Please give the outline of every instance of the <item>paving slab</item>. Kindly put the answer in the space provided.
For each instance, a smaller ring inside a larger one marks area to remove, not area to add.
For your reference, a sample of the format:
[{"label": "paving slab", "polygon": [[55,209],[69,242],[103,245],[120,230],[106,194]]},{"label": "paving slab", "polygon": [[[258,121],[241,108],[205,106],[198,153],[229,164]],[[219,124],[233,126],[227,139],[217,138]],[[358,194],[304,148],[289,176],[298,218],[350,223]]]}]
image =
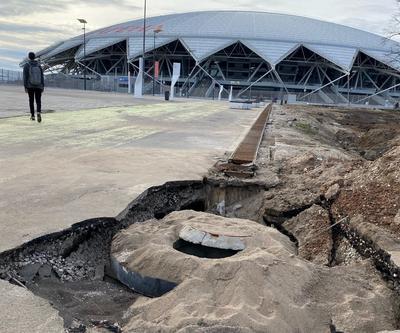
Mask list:
[{"label": "paving slab", "polygon": [[[27,117],[0,118],[0,226],[0,252],[44,234],[65,228],[74,223],[90,218],[104,216],[115,216],[121,211],[138,195],[149,187],[173,180],[200,179],[225,151],[232,151],[261,110],[230,110],[227,102],[184,100],[170,103],[161,101],[141,99],[136,101],[137,105],[62,111],[44,114],[42,123],[33,122]],[[67,91],[72,105],[81,103],[81,92]],[[4,94],[0,86],[0,97]],[[21,91],[20,99],[25,97]]]},{"label": "paving slab", "polygon": [[[45,88],[42,98],[42,108],[44,113],[51,112],[78,110],[93,108],[100,108],[114,106],[121,106],[150,104],[161,100],[161,97],[148,97],[141,99],[134,99],[132,95],[120,93],[116,93],[92,91],[88,91],[54,88]],[[28,95],[24,91],[23,86],[7,85],[0,85],[0,118],[20,116],[29,116],[29,111]]]}]

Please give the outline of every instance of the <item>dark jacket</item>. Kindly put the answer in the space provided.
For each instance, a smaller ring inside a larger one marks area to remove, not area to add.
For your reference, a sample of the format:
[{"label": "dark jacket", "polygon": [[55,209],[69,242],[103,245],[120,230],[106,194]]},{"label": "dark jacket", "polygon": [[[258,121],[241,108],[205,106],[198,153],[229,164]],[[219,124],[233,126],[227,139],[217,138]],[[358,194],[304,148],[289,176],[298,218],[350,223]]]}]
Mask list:
[{"label": "dark jacket", "polygon": [[27,89],[33,88],[44,89],[44,79],[43,70],[40,65],[39,65],[41,72],[41,85],[39,86],[33,86],[30,84],[29,75],[30,71],[29,69],[31,65],[36,65],[39,63],[35,60],[30,60],[29,62],[24,65],[23,72],[24,87]]}]

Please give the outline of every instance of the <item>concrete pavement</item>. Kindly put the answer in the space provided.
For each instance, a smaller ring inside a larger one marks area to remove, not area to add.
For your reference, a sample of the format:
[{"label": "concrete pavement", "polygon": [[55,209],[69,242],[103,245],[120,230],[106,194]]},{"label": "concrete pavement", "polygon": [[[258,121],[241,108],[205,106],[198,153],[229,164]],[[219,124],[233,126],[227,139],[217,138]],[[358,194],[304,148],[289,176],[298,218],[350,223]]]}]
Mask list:
[{"label": "concrete pavement", "polygon": [[[195,101],[169,102],[134,100],[138,105],[43,114],[43,123],[31,122],[28,117],[13,117],[0,120],[0,223],[2,231],[0,235],[0,251],[6,250],[46,233],[63,229],[76,222],[97,216],[115,216],[131,201],[148,187],[173,180],[199,179],[226,150],[232,150],[260,111],[229,110],[227,102]],[[78,104],[81,97],[81,91],[72,99],[71,104]],[[73,90],[69,95],[74,96]]]},{"label": "concrete pavement", "polygon": [[[42,96],[43,112],[53,112],[99,108],[114,106],[124,106],[153,103],[162,99],[159,97],[147,97],[143,99],[134,99],[131,95],[119,93],[74,90],[54,88],[46,88]],[[28,97],[22,86],[6,85],[0,85],[0,98],[1,102],[0,109],[0,118],[29,115],[29,110]]]}]

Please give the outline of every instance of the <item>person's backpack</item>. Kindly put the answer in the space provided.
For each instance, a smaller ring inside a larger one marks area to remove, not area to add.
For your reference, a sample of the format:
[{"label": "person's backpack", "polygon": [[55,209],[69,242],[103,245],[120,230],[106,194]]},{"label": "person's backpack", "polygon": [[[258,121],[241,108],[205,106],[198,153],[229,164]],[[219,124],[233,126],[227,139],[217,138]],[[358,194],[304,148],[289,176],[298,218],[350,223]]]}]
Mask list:
[{"label": "person's backpack", "polygon": [[42,72],[40,67],[38,63],[31,63],[29,66],[29,83],[34,87],[41,87],[42,83]]}]

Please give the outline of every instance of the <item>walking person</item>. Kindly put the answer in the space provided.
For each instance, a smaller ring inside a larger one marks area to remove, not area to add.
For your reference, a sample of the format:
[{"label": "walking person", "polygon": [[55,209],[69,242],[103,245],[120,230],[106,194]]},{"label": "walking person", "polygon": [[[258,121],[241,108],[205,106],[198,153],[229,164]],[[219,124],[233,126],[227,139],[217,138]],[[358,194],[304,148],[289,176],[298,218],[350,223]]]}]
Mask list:
[{"label": "walking person", "polygon": [[30,120],[35,121],[35,112],[34,103],[36,100],[37,112],[37,120],[39,123],[42,121],[41,114],[41,96],[44,90],[44,78],[43,71],[38,61],[35,60],[36,56],[33,52],[29,52],[28,56],[29,60],[24,66],[23,71],[23,76],[25,91],[29,96],[29,104],[31,116]]}]

